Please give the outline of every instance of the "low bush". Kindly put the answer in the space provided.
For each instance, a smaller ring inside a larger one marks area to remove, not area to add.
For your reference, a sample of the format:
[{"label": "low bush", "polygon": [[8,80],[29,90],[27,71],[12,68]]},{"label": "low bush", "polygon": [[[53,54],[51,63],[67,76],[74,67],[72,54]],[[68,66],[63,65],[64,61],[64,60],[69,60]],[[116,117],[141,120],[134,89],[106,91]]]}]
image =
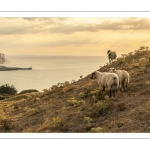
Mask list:
[{"label": "low bush", "polygon": [[126,107],[126,104],[122,102],[120,102],[117,106],[117,110],[120,111],[124,111]]},{"label": "low bush", "polygon": [[18,91],[17,90],[14,85],[9,86],[11,85],[8,84],[7,84],[0,86],[0,94],[3,95],[8,96],[9,95],[13,95],[17,94]]},{"label": "low bush", "polygon": [[84,98],[85,96],[84,92],[80,92],[79,94],[80,98]]},{"label": "low bush", "polygon": [[140,69],[140,64],[138,63],[134,63],[132,64],[133,68],[137,68]]},{"label": "low bush", "polygon": [[150,87],[150,81],[146,81],[145,84],[147,87]]},{"label": "low bush", "polygon": [[89,123],[93,122],[93,119],[89,117],[84,117],[84,123],[91,124]]},{"label": "low bush", "polygon": [[5,130],[9,130],[11,127],[11,119],[4,116],[0,116],[0,128]]},{"label": "low bush", "polygon": [[28,115],[34,115],[40,112],[40,108],[39,107],[31,108],[25,107],[24,109],[25,113],[26,111]]},{"label": "low bush", "polygon": [[147,62],[147,59],[144,57],[140,58],[139,61],[141,66],[145,66]]},{"label": "low bush", "polygon": [[92,109],[89,110],[88,108],[87,114],[88,116],[93,117],[98,117],[106,112],[106,110],[112,106],[114,104],[109,100],[105,100],[103,101],[99,101],[92,106]]},{"label": "low bush", "polygon": [[0,95],[0,100],[2,100],[6,98],[2,95]]},{"label": "low bush", "polygon": [[19,93],[20,94],[30,93],[35,92],[40,92],[38,90],[34,89],[27,89],[29,90],[24,90]]},{"label": "low bush", "polygon": [[103,132],[103,128],[101,127],[95,127],[97,128],[93,128],[92,127],[91,132],[99,133]]},{"label": "low bush", "polygon": [[76,106],[81,106],[85,105],[85,101],[83,100],[77,100],[73,98],[72,98],[68,100],[67,101],[70,106],[78,107]]},{"label": "low bush", "polygon": [[120,62],[118,63],[122,64],[125,64],[125,58],[120,58]]}]

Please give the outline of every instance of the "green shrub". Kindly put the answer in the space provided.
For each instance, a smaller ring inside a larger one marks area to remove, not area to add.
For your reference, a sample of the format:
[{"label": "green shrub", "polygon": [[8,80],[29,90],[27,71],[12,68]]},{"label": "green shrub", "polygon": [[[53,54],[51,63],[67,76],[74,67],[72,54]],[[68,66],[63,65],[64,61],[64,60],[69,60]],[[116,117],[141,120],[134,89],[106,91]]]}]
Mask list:
[{"label": "green shrub", "polygon": [[43,95],[46,95],[50,94],[50,93],[52,89],[53,88],[48,88],[50,89],[43,89]]},{"label": "green shrub", "polygon": [[140,64],[138,63],[133,63],[132,67],[133,65],[133,68],[137,68],[140,69]]},{"label": "green shrub", "polygon": [[92,95],[92,100],[96,101],[97,99],[95,95]]},{"label": "green shrub", "polygon": [[11,127],[11,119],[4,116],[0,116],[0,128],[5,130],[9,130]]},{"label": "green shrub", "polygon": [[99,101],[93,105],[93,109],[89,110],[88,115],[91,117],[98,117],[106,112],[107,109],[111,106],[112,106],[112,102],[109,100],[105,100],[103,101]]},{"label": "green shrub", "polygon": [[73,90],[75,88],[71,85],[70,85],[63,87],[62,91],[64,92],[68,92]]},{"label": "green shrub", "polygon": [[6,98],[2,95],[0,95],[0,100],[2,100]]},{"label": "green shrub", "polygon": [[59,116],[55,117],[52,118],[52,122],[50,123],[55,124],[59,124],[63,121],[62,120]]},{"label": "green shrub", "polygon": [[140,58],[139,61],[141,66],[145,66],[147,62],[147,59],[144,57]]},{"label": "green shrub", "polygon": [[105,100],[109,100],[109,96],[107,95],[105,95],[104,98]]},{"label": "green shrub", "polygon": [[100,90],[97,89],[89,92],[91,93],[89,94],[93,101],[94,99],[95,101],[99,99],[100,94]]},{"label": "green shrub", "polygon": [[84,117],[84,123],[90,124],[89,123],[93,122],[93,119],[89,117]]},{"label": "green shrub", "polygon": [[85,97],[90,95],[91,89],[92,91],[91,87],[87,87],[85,93],[84,92],[85,96]]},{"label": "green shrub", "polygon": [[85,96],[84,92],[80,92],[79,95],[81,98],[84,98]]},{"label": "green shrub", "polygon": [[62,120],[58,115],[57,117],[53,117],[51,121],[51,127],[54,128],[58,128],[58,129],[62,127],[63,125]]},{"label": "green shrub", "polygon": [[91,132],[94,132],[99,133],[103,131],[103,128],[101,127],[95,127],[97,128],[93,128],[92,127]]},{"label": "green shrub", "polygon": [[65,81],[64,84],[64,86],[68,86],[70,83],[67,81]]},{"label": "green shrub", "polygon": [[122,64],[125,64],[125,58],[120,58],[120,62],[118,63]]},{"label": "green shrub", "polygon": [[127,56],[132,56],[133,54],[133,52],[129,52],[128,55],[124,54],[125,58]]},{"label": "green shrub", "polygon": [[150,81],[146,81],[145,84],[146,86],[150,87]]},{"label": "green shrub", "polygon": [[40,92],[38,90],[34,89],[27,89],[29,90],[24,90],[19,93],[20,94],[30,93],[35,92]]},{"label": "green shrub", "polygon": [[14,85],[9,86],[11,85],[7,84],[6,84],[1,86],[0,87],[0,94],[2,95],[6,95],[6,96],[10,95],[14,95],[18,92]]},{"label": "green shrub", "polygon": [[144,72],[146,68],[145,67],[141,67],[139,68],[140,70],[138,71],[143,72]]},{"label": "green shrub", "polygon": [[66,101],[70,104],[69,105],[76,107],[79,106],[81,106],[85,105],[85,101],[83,100],[77,100],[73,98]]},{"label": "green shrub", "polygon": [[[51,91],[54,92],[58,90],[60,88],[56,85],[54,85],[51,87]],[[50,90],[49,89],[49,91],[50,91]]]},{"label": "green shrub", "polygon": [[94,91],[90,91],[90,95],[93,95],[91,96],[98,94],[99,94],[99,90],[92,90]]},{"label": "green shrub", "polygon": [[40,108],[36,107],[35,108],[31,108],[25,107],[24,110],[26,112],[31,115],[32,115],[36,114],[40,112]]}]

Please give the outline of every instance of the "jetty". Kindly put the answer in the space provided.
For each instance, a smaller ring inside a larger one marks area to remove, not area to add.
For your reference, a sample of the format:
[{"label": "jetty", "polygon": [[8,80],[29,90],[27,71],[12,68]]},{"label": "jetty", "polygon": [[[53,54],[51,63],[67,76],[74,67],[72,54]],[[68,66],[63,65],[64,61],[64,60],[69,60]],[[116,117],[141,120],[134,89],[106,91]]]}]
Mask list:
[{"label": "jetty", "polygon": [[0,66],[0,71],[7,71],[20,70],[32,70],[32,66],[28,68],[24,68],[16,67],[12,67]]}]

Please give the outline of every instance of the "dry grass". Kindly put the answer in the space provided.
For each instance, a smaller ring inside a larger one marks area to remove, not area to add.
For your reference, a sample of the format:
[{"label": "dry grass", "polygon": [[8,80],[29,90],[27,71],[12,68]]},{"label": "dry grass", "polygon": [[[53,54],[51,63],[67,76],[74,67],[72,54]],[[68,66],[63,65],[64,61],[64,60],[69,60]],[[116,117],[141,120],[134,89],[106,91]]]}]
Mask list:
[{"label": "dry grass", "polygon": [[124,133],[122,132],[149,132],[150,124],[150,118],[149,120],[150,112],[150,106],[149,99],[150,89],[149,91],[150,82],[149,84],[150,78],[149,76],[150,72],[150,64],[148,60],[147,56],[150,55],[150,51],[136,51],[135,53],[131,53],[124,55],[116,61],[112,63],[100,68],[100,71],[107,71],[111,67],[119,69],[125,69],[130,73],[131,79],[128,90],[123,93],[120,91],[118,92],[116,97],[110,99],[107,94],[107,92],[102,92],[97,83],[96,80],[91,80],[89,77],[90,75],[84,78],[80,79],[80,81],[70,84],[69,82],[65,82],[62,87],[55,85],[48,89],[44,89],[42,93],[34,93],[19,95],[3,100],[0,100],[0,132],[25,132],[29,133],[34,132],[61,132],[59,133],[66,132],[92,132],[96,133],[107,132],[109,133],[116,132]]},{"label": "dry grass", "polygon": [[38,127],[36,131],[36,132],[40,132],[49,130],[50,132],[51,122],[49,118],[46,118],[44,122],[40,125]]}]

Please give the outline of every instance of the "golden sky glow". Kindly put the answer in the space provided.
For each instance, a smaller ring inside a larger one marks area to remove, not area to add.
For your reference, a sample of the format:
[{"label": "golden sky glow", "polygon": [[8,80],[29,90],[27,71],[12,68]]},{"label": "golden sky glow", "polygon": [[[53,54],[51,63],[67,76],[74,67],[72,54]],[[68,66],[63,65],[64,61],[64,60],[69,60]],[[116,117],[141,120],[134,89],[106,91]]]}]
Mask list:
[{"label": "golden sky glow", "polygon": [[137,18],[133,17],[123,18],[98,18],[94,17],[90,18],[79,18],[71,17],[73,18],[61,17],[57,18],[53,17],[47,18],[35,18],[31,17],[21,18],[15,18],[11,17],[9,18],[0,18],[0,53],[15,55],[32,55],[67,56],[105,56],[108,49],[115,50],[118,55],[126,54],[137,49],[141,46],[150,46],[150,22],[149,18]]}]

